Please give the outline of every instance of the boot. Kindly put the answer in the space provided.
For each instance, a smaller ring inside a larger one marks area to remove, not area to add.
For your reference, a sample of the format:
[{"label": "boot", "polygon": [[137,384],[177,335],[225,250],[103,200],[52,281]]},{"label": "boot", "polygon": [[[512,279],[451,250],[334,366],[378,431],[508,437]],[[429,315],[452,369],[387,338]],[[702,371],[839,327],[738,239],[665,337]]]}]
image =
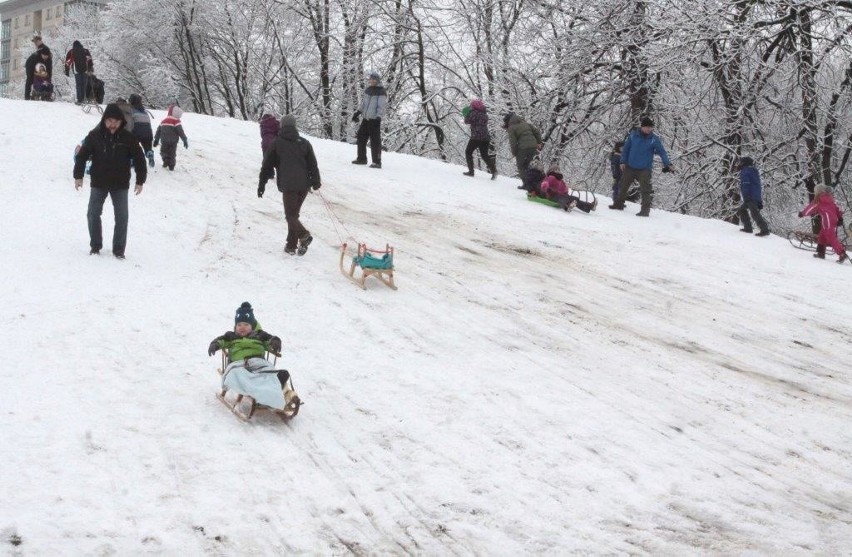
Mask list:
[{"label": "boot", "polygon": [[765,229],[766,230],[762,230],[755,234],[755,236],[761,237],[770,235],[770,234],[769,230]]},{"label": "boot", "polygon": [[754,231],[750,228],[741,228],[740,231],[746,233],[751,233]]},{"label": "boot", "polygon": [[462,174],[466,176],[473,177],[474,175],[474,171],[472,170],[467,171],[469,172],[465,172]]},{"label": "boot", "polygon": [[615,202],[607,207],[610,209],[615,210],[619,210],[623,211],[625,207],[624,206],[623,204],[619,204]]},{"label": "boot", "polygon": [[817,248],[816,252],[817,253],[813,254],[813,257],[821,259],[825,259],[825,251],[826,249],[824,245],[818,245]]},{"label": "boot", "polygon": [[841,264],[847,261],[849,261],[849,257],[844,251],[839,257],[837,261],[838,264]]},{"label": "boot", "polygon": [[649,217],[651,204],[650,200],[646,201],[643,201],[641,204],[640,212],[636,214],[636,216],[645,217]]}]

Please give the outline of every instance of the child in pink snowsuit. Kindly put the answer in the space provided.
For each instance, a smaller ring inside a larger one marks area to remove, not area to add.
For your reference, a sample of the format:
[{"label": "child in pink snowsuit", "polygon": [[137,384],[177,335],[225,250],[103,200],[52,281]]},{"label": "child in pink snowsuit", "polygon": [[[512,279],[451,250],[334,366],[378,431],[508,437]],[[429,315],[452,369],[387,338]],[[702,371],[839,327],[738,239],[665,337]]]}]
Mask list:
[{"label": "child in pink snowsuit", "polygon": [[818,185],[814,191],[814,200],[810,203],[799,213],[799,217],[814,216],[819,216],[821,221],[821,230],[817,237],[818,250],[814,257],[825,258],[825,245],[831,246],[839,257],[837,262],[842,263],[849,259],[844,247],[837,237],[836,228],[842,221],[842,212],[834,201],[830,188],[825,185]]},{"label": "child in pink snowsuit", "polygon": [[266,113],[261,118],[259,123],[261,139],[261,147],[264,155],[275,140],[279,133],[280,129],[279,119],[273,114]]},{"label": "child in pink snowsuit", "polygon": [[568,211],[575,206],[586,213],[595,210],[597,202],[592,203],[580,200],[578,196],[572,195],[570,190],[564,181],[563,177],[557,164],[553,163],[549,167],[547,175],[541,183],[539,187],[542,197],[558,202],[563,210]]}]

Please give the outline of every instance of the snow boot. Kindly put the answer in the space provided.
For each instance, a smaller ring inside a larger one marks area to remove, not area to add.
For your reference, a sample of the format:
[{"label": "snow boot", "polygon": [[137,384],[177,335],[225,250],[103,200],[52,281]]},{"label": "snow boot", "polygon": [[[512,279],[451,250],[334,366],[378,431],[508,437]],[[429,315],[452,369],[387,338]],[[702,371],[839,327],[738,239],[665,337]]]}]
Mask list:
[{"label": "snow boot", "polygon": [[374,162],[368,167],[376,169],[381,169],[382,167],[382,166],[381,162]]},{"label": "snow boot", "polygon": [[471,170],[472,171],[465,172],[462,174],[466,176],[473,177],[474,176],[474,172]]},{"label": "snow boot", "polygon": [[755,236],[760,237],[762,237],[770,235],[770,231],[768,230],[762,230],[755,234]]},{"label": "snow boot", "polygon": [[839,257],[837,261],[838,264],[841,264],[847,261],[849,261],[849,257],[844,251]]},{"label": "snow boot", "polygon": [[148,162],[149,167],[154,167],[155,165],[154,152],[150,150],[148,151],[147,151],[146,155]]},{"label": "snow boot", "polygon": [[357,159],[352,161],[352,164],[361,165],[367,165],[367,160],[363,160]]},{"label": "snow boot", "polygon": [[752,234],[751,233],[754,231],[750,228],[742,228],[741,227],[740,232]]},{"label": "snow boot", "polygon": [[622,204],[618,204],[617,202],[615,202],[607,207],[610,209],[623,211],[626,207]]},{"label": "snow boot", "polygon": [[307,251],[308,247],[313,239],[309,232],[304,233],[299,239],[299,243],[298,248],[296,252],[299,256],[303,256]]}]

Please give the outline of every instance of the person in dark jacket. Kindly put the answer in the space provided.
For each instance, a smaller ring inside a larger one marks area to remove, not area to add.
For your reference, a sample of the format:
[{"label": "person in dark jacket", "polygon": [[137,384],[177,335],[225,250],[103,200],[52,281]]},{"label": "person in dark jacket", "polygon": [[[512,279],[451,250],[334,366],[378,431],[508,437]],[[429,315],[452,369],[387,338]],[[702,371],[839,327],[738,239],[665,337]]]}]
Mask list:
[{"label": "person in dark jacket", "polygon": [[262,154],[265,154],[266,152],[276,139],[280,131],[280,124],[279,120],[275,115],[268,113],[262,115],[259,124],[261,139]]},{"label": "person in dark jacket", "polygon": [[465,157],[469,172],[463,173],[467,176],[474,176],[473,154],[478,148],[481,158],[486,164],[492,180],[496,179],[497,175],[495,158],[489,152],[491,148],[491,139],[488,124],[489,119],[485,105],[480,99],[474,99],[462,112],[464,116],[464,122],[470,126],[470,137],[465,150]]},{"label": "person in dark jacket", "polygon": [[[737,214],[743,225],[741,232],[752,233],[752,218],[759,228],[758,236],[766,236],[770,234],[769,227],[759,212],[763,209],[761,179],[758,171],[754,165],[754,160],[750,157],[741,157],[738,162],[742,203],[738,209]],[[750,220],[749,213],[752,215]]]},{"label": "person in dark jacket", "polygon": [[81,104],[86,97],[87,85],[88,76],[94,73],[92,57],[88,49],[84,48],[80,41],[76,40],[72,44],[72,48],[67,52],[65,60],[65,75],[69,76],[72,69],[75,77],[76,91],[76,104]]},{"label": "person in dark jacket", "polygon": [[90,255],[97,255],[103,247],[101,214],[106,197],[110,197],[113,205],[115,222],[112,252],[117,259],[124,259],[127,238],[128,214],[128,192],[131,178],[130,167],[133,166],[136,177],[135,194],[140,195],[147,176],[147,169],[144,155],[138,141],[131,133],[124,129],[125,121],[121,109],[114,104],[110,104],[105,108],[100,124],[88,133],[75,157],[73,173],[76,190],[82,189],[87,160],[91,159],[91,189],[87,215],[90,240]]},{"label": "person in dark jacket", "polygon": [[133,127],[132,132],[139,141],[144,151],[150,167],[155,166],[153,147],[153,130],[151,122],[152,115],[144,106],[141,95],[135,93],[130,95],[129,99],[129,103],[132,108]]},{"label": "person in dark jacket", "polygon": [[153,147],[155,147],[162,142],[160,153],[163,166],[173,172],[176,162],[176,153],[178,141],[182,141],[185,149],[188,149],[188,140],[183,129],[181,119],[183,112],[179,105],[174,104],[169,106],[166,117],[161,122],[156,131],[154,138]]},{"label": "person in dark jacket", "polygon": [[52,54],[50,50],[42,41],[41,36],[35,35],[32,40],[37,50],[31,54],[27,59],[25,63],[25,83],[24,100],[31,100],[31,92],[35,75],[36,66],[40,63],[45,65],[47,73],[46,81],[52,82]]},{"label": "person in dark jacket", "polygon": [[620,166],[623,173],[619,186],[619,195],[608,208],[616,210],[623,210],[632,184],[634,180],[639,182],[641,201],[641,208],[637,216],[649,217],[653,194],[651,180],[654,154],[658,154],[663,162],[663,173],[672,171],[671,163],[659,137],[653,133],[654,123],[650,118],[646,117],[641,120],[639,129],[634,129],[628,136],[623,147],[620,162]]},{"label": "person in dark jacket", "polygon": [[378,169],[382,168],[381,159],[381,120],[385,113],[387,105],[387,94],[385,89],[380,83],[380,75],[374,71],[368,74],[368,85],[364,92],[360,107],[353,115],[352,120],[356,123],[361,116],[363,118],[357,132],[357,152],[356,159],[351,162],[354,164],[367,165],[366,145],[369,139],[371,151],[372,163],[369,167]]},{"label": "person in dark jacket", "polygon": [[278,191],[282,192],[285,217],[288,227],[288,232],[284,251],[290,255],[304,255],[313,239],[310,233],[302,224],[299,219],[301,207],[310,189],[318,190],[321,186],[320,175],[315,155],[311,143],[300,135],[297,129],[295,117],[291,115],[284,115],[280,122],[280,132],[275,141],[265,153],[260,173],[257,194],[261,198],[265,191],[266,182],[276,174]]}]

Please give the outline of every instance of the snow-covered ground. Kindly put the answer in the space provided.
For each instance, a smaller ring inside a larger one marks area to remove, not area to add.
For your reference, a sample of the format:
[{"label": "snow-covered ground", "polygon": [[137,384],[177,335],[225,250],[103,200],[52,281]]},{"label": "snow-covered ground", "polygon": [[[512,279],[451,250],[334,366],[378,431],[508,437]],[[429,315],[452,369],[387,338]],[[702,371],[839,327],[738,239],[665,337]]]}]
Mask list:
[{"label": "snow-covered ground", "polygon": [[[463,177],[461,167],[389,153],[381,170],[353,166],[354,146],[314,139],[330,214],[316,194],[306,200],[302,219],[316,238],[305,258],[286,256],[281,198],[270,181],[264,199],[255,196],[261,144],[257,124],[188,114],[183,118],[191,149],[179,149],[176,171],[152,170],[142,196],[132,197],[126,262],[109,256],[112,227],[111,203],[105,209],[105,250],[89,257],[85,214],[89,188],[75,192],[71,175],[73,147],[99,119],[71,105],[0,100],[0,192],[3,198],[0,315],[3,324],[0,405],[0,554],[38,555],[533,554],[846,554],[852,546],[852,306],[848,300],[852,266],[816,260],[779,237],[755,238],[728,224],[657,211],[647,220],[604,208],[588,215],[526,203],[512,178]],[[264,328],[284,339],[286,366],[305,404],[290,424],[266,414],[242,424],[216,400],[219,358],[206,356],[207,343],[233,326],[234,309],[250,300]],[[338,272],[339,245],[345,240],[396,246],[397,292],[371,279],[363,292]]]}]

